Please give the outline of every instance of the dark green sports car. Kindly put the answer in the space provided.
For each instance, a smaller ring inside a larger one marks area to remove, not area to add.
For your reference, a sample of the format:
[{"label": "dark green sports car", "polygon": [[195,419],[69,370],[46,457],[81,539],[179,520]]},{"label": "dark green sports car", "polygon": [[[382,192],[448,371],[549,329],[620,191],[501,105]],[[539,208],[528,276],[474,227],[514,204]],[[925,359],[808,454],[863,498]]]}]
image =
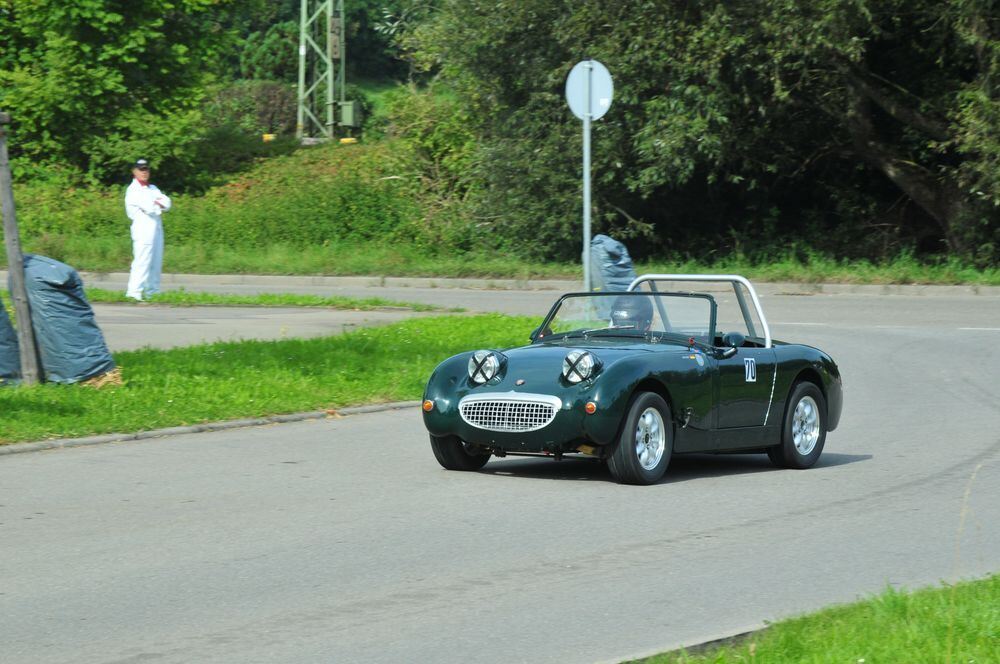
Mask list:
[{"label": "dark green sports car", "polygon": [[746,279],[733,275],[643,275],[624,293],[573,293],[562,296],[531,336],[531,344],[513,349],[482,349],[457,355],[442,362],[431,375],[424,395],[423,414],[434,454],[441,465],[448,470],[478,470],[493,456],[581,454],[605,460],[616,481],[633,484],[654,484],[664,475],[672,454],[691,452],[766,452],[777,466],[803,469],[814,465],[822,452],[827,432],[836,428],[842,409],[842,383],[838,367],[828,355],[813,347],[772,340],[756,292]]}]

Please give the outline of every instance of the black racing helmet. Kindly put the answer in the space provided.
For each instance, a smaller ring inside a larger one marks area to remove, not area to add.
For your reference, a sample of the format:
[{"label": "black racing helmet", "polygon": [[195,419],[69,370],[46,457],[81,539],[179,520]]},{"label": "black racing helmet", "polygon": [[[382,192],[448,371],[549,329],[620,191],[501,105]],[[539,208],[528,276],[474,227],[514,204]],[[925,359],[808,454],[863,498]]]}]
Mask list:
[{"label": "black racing helmet", "polygon": [[644,294],[623,295],[616,298],[613,304],[611,314],[612,324],[616,326],[631,326],[640,331],[645,332],[650,328],[653,316],[653,307],[649,297]]}]

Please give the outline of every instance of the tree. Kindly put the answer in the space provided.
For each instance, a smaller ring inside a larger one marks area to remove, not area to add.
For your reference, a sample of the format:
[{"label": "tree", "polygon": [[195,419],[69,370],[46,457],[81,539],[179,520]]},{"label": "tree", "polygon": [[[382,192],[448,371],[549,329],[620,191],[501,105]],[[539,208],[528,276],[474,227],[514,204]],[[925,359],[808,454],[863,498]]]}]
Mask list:
[{"label": "tree", "polygon": [[[404,66],[392,41],[391,35],[377,30],[383,12],[391,12],[398,3],[391,0],[351,0],[345,3],[346,35],[348,72],[351,77],[375,78],[396,78],[402,73]],[[249,33],[243,46],[240,63],[240,73],[243,78],[278,80],[296,83],[298,74],[299,6],[296,1],[294,12],[289,11],[287,3],[276,15],[284,19],[280,22],[270,22],[258,25],[256,30]]]},{"label": "tree", "polygon": [[240,62],[240,73],[244,79],[282,81],[293,83],[297,81],[299,62],[298,50],[299,44],[299,23],[292,20],[271,25],[266,31],[253,32],[245,40]]},{"label": "tree", "polygon": [[532,233],[547,238],[542,255],[575,256],[574,243],[562,241],[578,219],[577,173],[576,128],[562,102],[562,85],[572,64],[588,55],[604,61],[615,77],[616,97],[613,111],[595,125],[595,220],[606,229],[627,234],[646,233],[651,248],[718,247],[720,235],[730,234],[746,244],[763,232],[762,247],[793,236],[846,253],[871,255],[895,246],[884,239],[902,233],[906,242],[933,248],[933,237],[941,237],[951,251],[987,262],[1000,255],[997,218],[1000,201],[1000,108],[996,88],[999,36],[996,0],[740,0],[584,2],[479,3],[445,0],[410,35],[413,61],[433,65],[475,111],[486,146],[482,161],[487,180],[479,211],[512,227],[497,235]]},{"label": "tree", "polygon": [[[5,19],[0,30],[0,104],[16,118],[17,154],[35,161],[68,163],[86,171],[95,169],[92,156],[110,135],[127,138],[152,135],[164,128],[160,121],[181,116],[197,106],[204,83],[213,75],[213,64],[229,43],[230,36],[221,23],[232,0],[147,0],[139,6],[125,0],[7,0],[1,4]],[[135,155],[120,155],[123,163]]]}]

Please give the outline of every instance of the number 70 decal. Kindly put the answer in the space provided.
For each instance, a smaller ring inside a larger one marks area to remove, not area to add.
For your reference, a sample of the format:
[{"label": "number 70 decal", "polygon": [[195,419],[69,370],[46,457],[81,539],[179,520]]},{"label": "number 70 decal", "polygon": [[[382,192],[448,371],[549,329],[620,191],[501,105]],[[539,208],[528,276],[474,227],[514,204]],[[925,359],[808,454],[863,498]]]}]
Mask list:
[{"label": "number 70 decal", "polygon": [[744,358],[745,372],[745,382],[756,382],[757,375],[755,358]]}]

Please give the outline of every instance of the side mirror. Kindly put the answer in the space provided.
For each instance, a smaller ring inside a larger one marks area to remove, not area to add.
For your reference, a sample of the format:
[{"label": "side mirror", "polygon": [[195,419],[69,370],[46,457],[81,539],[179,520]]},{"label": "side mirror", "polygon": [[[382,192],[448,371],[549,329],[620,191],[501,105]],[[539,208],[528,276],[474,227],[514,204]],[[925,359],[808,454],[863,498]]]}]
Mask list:
[{"label": "side mirror", "polygon": [[721,349],[717,350],[718,357],[722,359],[728,359],[736,355],[738,349],[734,347],[728,347]]},{"label": "side mirror", "polygon": [[738,332],[731,332],[723,335],[723,345],[730,348],[739,348],[743,346],[746,340],[745,336]]},{"label": "side mirror", "polygon": [[721,359],[727,359],[736,355],[739,348],[745,343],[745,336],[737,332],[731,332],[724,335],[722,339],[723,345],[723,349],[717,352]]},{"label": "side mirror", "polygon": [[550,328],[543,329],[540,325],[539,327],[534,329],[529,336],[530,341],[533,342],[542,337],[546,335],[553,334]]}]

